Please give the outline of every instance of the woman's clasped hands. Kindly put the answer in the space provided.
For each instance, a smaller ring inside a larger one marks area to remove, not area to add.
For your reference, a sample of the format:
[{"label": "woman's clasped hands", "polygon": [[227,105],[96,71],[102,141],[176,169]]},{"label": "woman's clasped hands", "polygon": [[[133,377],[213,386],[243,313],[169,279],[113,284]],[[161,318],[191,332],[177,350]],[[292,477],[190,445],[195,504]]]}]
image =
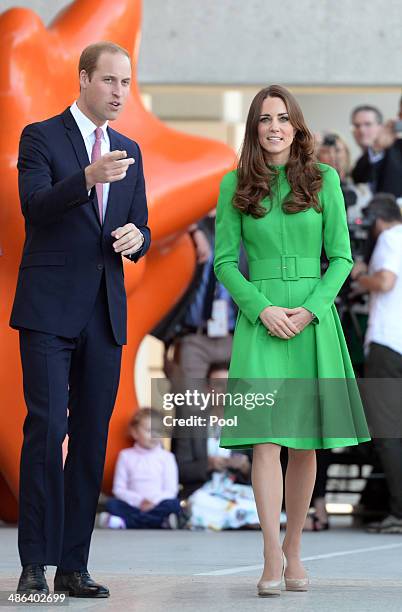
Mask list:
[{"label": "woman's clasped hands", "polygon": [[259,316],[262,322],[267,329],[269,335],[285,339],[289,339],[300,333],[314,318],[314,314],[304,307],[289,308],[276,306],[268,306],[261,312]]}]

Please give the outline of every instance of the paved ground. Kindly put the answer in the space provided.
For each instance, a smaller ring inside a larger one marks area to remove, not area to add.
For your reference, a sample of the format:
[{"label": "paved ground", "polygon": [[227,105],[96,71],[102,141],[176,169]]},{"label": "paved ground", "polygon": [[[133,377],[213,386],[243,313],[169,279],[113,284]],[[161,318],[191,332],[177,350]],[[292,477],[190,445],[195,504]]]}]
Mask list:
[{"label": "paved ground", "polygon": [[[310,590],[305,593],[282,592],[281,597],[264,599],[256,597],[256,583],[261,573],[261,532],[245,531],[232,532],[144,531],[116,531],[96,529],[93,535],[89,567],[92,577],[110,587],[111,597],[104,600],[70,599],[68,606],[69,610],[103,610],[143,612],[225,612],[269,610],[277,611],[318,612],[336,611],[347,612],[402,612],[402,536],[369,534],[357,529],[346,526],[344,520],[337,519],[338,524],[325,533],[304,533],[303,538],[303,559],[311,580]],[[15,528],[3,527],[0,531],[0,591],[15,589],[20,570],[16,544],[17,533]],[[52,590],[55,567],[49,567],[46,576]],[[40,606],[40,609],[54,610],[55,606]]]}]

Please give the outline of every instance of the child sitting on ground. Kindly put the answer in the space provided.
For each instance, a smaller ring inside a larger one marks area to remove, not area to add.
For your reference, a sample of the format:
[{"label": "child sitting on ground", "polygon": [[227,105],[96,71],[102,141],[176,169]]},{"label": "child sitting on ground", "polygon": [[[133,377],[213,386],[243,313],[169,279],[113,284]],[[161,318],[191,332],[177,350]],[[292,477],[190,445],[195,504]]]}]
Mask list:
[{"label": "child sitting on ground", "polygon": [[137,411],[129,425],[130,433],[134,440],[134,444],[131,448],[123,449],[119,454],[115,470],[113,486],[114,498],[110,498],[106,504],[106,512],[102,512],[99,518],[99,526],[113,528],[176,528],[178,524],[178,516],[182,513],[178,496],[178,469],[175,457],[172,453],[163,448],[158,438],[151,436],[151,420],[153,429],[159,430],[161,420],[160,413],[153,408],[142,408]]}]

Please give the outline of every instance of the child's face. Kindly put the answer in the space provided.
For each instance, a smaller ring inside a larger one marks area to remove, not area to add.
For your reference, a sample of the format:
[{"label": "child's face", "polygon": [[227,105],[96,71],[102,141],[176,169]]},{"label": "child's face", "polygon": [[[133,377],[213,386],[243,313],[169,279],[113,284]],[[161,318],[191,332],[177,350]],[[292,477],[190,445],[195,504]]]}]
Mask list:
[{"label": "child's face", "polygon": [[140,421],[136,426],[131,428],[131,432],[133,437],[137,443],[141,446],[145,448],[151,448],[155,447],[158,443],[158,439],[151,437],[151,417],[143,417]]}]

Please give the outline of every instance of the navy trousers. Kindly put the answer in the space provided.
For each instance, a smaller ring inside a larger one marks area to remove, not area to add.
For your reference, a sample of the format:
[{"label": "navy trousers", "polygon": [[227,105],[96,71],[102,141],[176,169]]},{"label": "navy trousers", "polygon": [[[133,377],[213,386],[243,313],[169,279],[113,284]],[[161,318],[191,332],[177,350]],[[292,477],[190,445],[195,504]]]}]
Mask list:
[{"label": "navy trousers", "polygon": [[134,507],[122,500],[111,498],[106,502],[106,508],[109,513],[123,518],[126,523],[127,528],[157,528],[161,527],[163,519],[172,513],[180,514],[181,508],[179,499],[175,498],[163,500],[152,509],[147,511],[142,511],[138,508]]},{"label": "navy trousers", "polygon": [[[20,468],[18,547],[22,565],[34,563],[58,566],[62,571],[87,570],[89,550],[103,474],[109,422],[113,410],[119,382],[122,346],[115,343],[110,321],[104,277],[90,319],[77,338],[67,338],[26,329],[20,329],[20,349],[23,373],[23,382],[27,413],[24,423]],[[68,453],[63,472],[62,445],[67,432],[69,436]]]}]

